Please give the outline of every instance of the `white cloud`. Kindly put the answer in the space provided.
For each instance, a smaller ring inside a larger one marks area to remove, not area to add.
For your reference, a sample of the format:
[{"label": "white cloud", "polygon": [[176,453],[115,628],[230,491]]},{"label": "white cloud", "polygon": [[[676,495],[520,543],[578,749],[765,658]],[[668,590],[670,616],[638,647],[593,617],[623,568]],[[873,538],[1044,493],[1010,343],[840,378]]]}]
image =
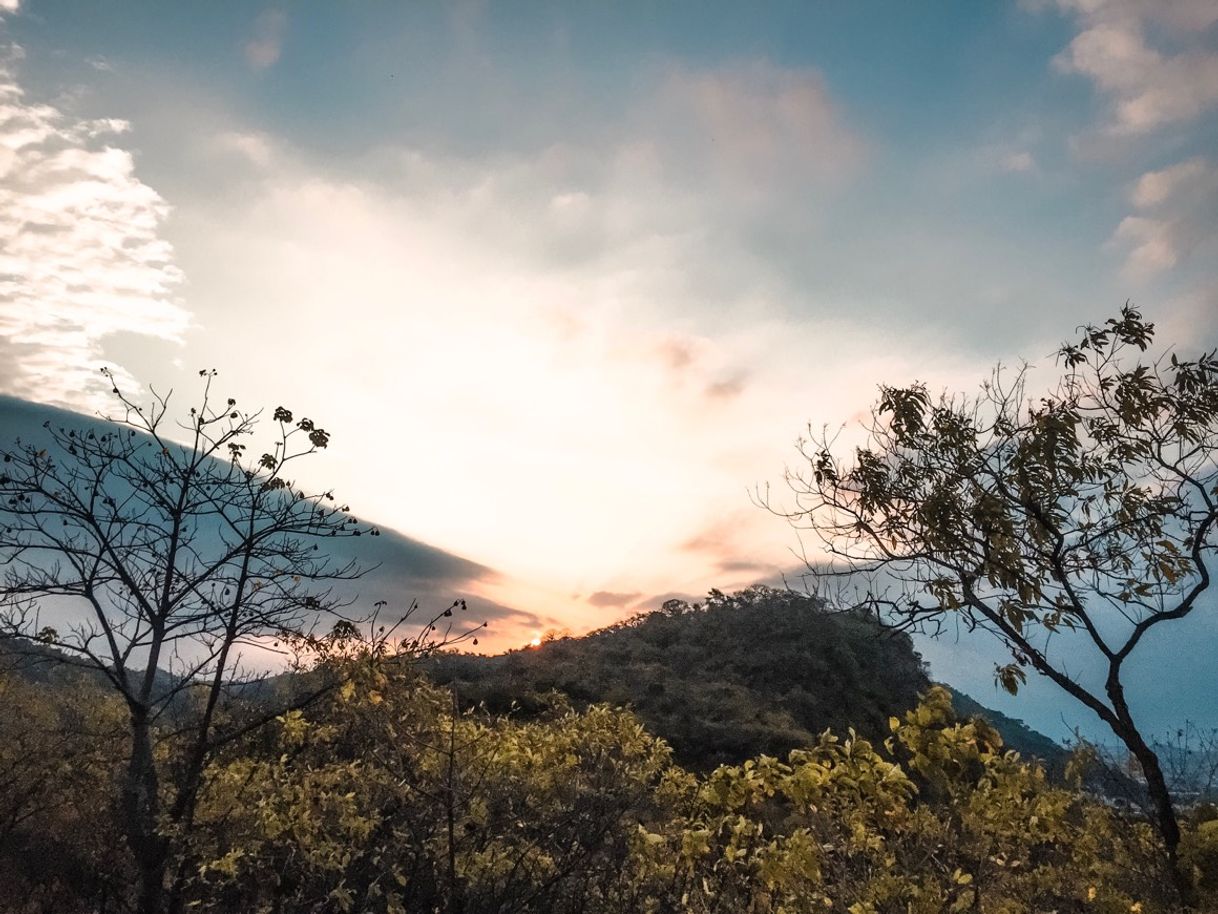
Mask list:
[{"label": "white cloud", "polygon": [[947,377],[961,362],[916,332],[897,343],[839,301],[810,301],[807,289],[796,292],[736,236],[743,211],[780,225],[851,176],[864,152],[812,73],[752,65],[719,73],[668,71],[653,99],[590,138],[519,153],[466,157],[419,148],[386,149],[340,172],[279,140],[267,141],[271,165],[234,185],[223,180],[234,153],[246,150],[249,130],[229,124],[216,155],[220,182],[185,182],[174,227],[183,264],[192,277],[191,302],[208,326],[191,340],[195,363],[218,365],[244,398],[304,405],[336,433],[335,453],[354,455],[346,478],[334,480],[353,504],[371,504],[384,521],[521,578],[554,582],[556,597],[487,593],[501,602],[564,615],[575,625],[603,624],[607,610],[567,609],[565,593],[648,592],[750,584],[758,573],[723,554],[693,553],[681,546],[715,518],[740,511],[741,537],[782,562],[793,539],[785,524],[748,505],[747,486],[778,477],[807,418],[843,421],[869,400],[877,378]]},{"label": "white cloud", "polygon": [[1152,3],[1147,0],[1058,0],[1057,6],[1077,17],[1082,30],[1054,61],[1059,70],[1088,77],[1109,100],[1110,116],[1104,130],[1111,135],[1143,135],[1166,125],[1188,123],[1218,106],[1218,53],[1206,36],[1218,18],[1218,5],[1208,0],[1173,0]]},{"label": "white cloud", "polygon": [[1213,215],[1218,211],[1218,170],[1213,163],[1199,157],[1159,170],[1145,173],[1138,178],[1130,193],[1130,200],[1138,214],[1124,217],[1109,243],[1127,252],[1123,273],[1128,279],[1144,282],[1176,266],[1198,247],[1213,247],[1218,239],[1218,226]]},{"label": "white cloud", "polygon": [[1131,195],[1131,202],[1138,208],[1149,208],[1163,203],[1189,186],[1203,183],[1209,169],[1206,162],[1200,158],[1195,158],[1162,170],[1145,173],[1139,178]]},{"label": "white cloud", "polygon": [[[1175,145],[1198,135],[1193,125],[1218,109],[1218,51],[1212,39],[1218,22],[1218,4],[1210,0],[1047,0],[1031,4],[1040,8],[1051,5],[1076,18],[1080,32],[1053,61],[1058,70],[1088,77],[1108,104],[1104,122],[1072,139],[1073,148],[1089,158],[1109,157],[1114,151],[1132,161],[1154,146],[1129,142],[1165,132]],[[1107,246],[1125,254],[1121,276],[1127,281],[1146,283],[1179,266],[1200,248],[1213,248],[1217,233],[1214,214],[1218,211],[1218,175],[1212,162],[1195,157],[1158,170],[1147,171],[1135,180],[1128,197],[1135,210],[1120,221]]]},{"label": "white cloud", "polygon": [[250,131],[223,131],[216,135],[212,143],[214,149],[223,153],[230,153],[239,157],[249,164],[259,168],[264,168],[270,165],[274,154],[273,144],[269,137],[263,133]]},{"label": "white cloud", "polygon": [[776,183],[789,187],[814,179],[835,178],[854,173],[862,163],[866,145],[843,121],[819,73],[811,69],[781,68],[761,59],[723,68],[703,70],[673,68],[658,92],[649,127],[666,154],[676,157],[675,170],[703,167],[715,176],[750,185],[769,187]]},{"label": "white cloud", "polygon": [[1114,233],[1112,240],[1113,244],[1128,248],[1123,272],[1126,277],[1135,281],[1144,281],[1175,266],[1180,258],[1174,235],[1172,223],[1166,220],[1127,215],[1120,223]]},{"label": "white cloud", "polygon": [[158,232],[168,209],[157,193],[138,179],[130,152],[109,143],[127,128],[120,120],[81,120],[51,106],[27,101],[10,65],[0,64],[0,348],[0,391],[44,402],[87,406],[99,389],[98,367],[102,364],[102,341],[109,335],[123,331],[180,341],[190,317],[172,296],[181,276],[173,263],[173,252]]},{"label": "white cloud", "polygon": [[1014,173],[1026,173],[1035,170],[1036,165],[1035,160],[1031,153],[1026,151],[1008,152],[1001,158],[1000,166],[1003,171]]},{"label": "white cloud", "polygon": [[287,26],[287,15],[280,9],[267,9],[259,15],[254,24],[252,37],[244,46],[244,53],[248,64],[255,70],[262,70],[273,66],[280,58]]},{"label": "white cloud", "polygon": [[14,13],[18,11],[21,4],[21,0],[0,0],[0,13]]},{"label": "white cloud", "polygon": [[1149,21],[1173,31],[1199,32],[1218,22],[1218,12],[1212,0],[1038,0],[1027,5],[1035,7],[1054,5],[1062,10],[1090,20],[1119,19]]}]

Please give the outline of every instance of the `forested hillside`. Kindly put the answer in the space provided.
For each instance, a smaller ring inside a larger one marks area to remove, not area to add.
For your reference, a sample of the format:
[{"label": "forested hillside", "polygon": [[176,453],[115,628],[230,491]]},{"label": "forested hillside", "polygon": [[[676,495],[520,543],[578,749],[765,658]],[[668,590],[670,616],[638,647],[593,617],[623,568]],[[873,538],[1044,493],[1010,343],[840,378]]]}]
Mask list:
[{"label": "forested hillside", "polygon": [[[499,656],[447,653],[430,659],[425,667],[432,679],[453,689],[468,708],[480,705],[497,714],[512,711],[526,717],[553,707],[557,693],[579,704],[600,703],[630,707],[652,732],[669,742],[681,762],[699,770],[765,753],[781,757],[793,749],[809,745],[826,729],[844,733],[850,728],[873,741],[887,735],[889,717],[903,715],[931,685],[926,669],[907,635],[882,628],[864,614],[832,611],[817,599],[794,592],[758,587],[730,595],[714,591],[700,604],[669,600],[665,607],[582,637],[565,637]],[[1060,775],[1067,753],[1052,740],[954,691],[958,711],[987,718],[1020,753],[1045,760],[1051,771]]]},{"label": "forested hillside", "polygon": [[930,683],[922,663],[907,636],[882,631],[874,622],[858,614],[829,612],[817,599],[787,591],[755,587],[732,596],[713,591],[702,604],[670,601],[663,608],[580,638],[566,637],[495,657],[450,654],[435,658],[426,668],[436,681],[453,688],[465,703],[501,713],[516,705],[526,714],[549,706],[556,691],[579,703],[603,702],[632,708],[651,731],[668,741],[681,762],[701,769],[739,761],[759,753],[782,756],[794,748],[809,745],[827,727],[842,732],[851,727],[873,739],[886,732],[888,718],[911,708]]}]

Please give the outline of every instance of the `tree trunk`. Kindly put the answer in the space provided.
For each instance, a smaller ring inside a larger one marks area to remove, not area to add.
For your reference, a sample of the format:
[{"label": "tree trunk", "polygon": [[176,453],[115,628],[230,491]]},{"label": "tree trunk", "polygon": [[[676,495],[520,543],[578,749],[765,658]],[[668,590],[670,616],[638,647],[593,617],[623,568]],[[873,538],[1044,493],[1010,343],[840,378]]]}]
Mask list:
[{"label": "tree trunk", "polygon": [[164,884],[167,855],[164,839],[158,832],[159,804],[159,784],[152,750],[151,729],[144,708],[131,711],[131,755],[122,787],[120,810],[123,828],[139,874],[137,908],[138,914],[162,914],[164,903]]},{"label": "tree trunk", "polygon": [[1175,888],[1182,904],[1190,908],[1195,905],[1196,899],[1191,877],[1181,866],[1178,852],[1181,834],[1173,801],[1157,755],[1143,739],[1136,729],[1130,727],[1117,733],[1138,762],[1143,772],[1148,796],[1154,809],[1155,824],[1163,841]]}]

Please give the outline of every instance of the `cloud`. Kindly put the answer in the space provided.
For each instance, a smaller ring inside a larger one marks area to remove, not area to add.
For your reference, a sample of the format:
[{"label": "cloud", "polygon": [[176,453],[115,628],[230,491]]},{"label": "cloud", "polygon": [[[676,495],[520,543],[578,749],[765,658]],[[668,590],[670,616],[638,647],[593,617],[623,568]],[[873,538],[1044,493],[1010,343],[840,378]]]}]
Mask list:
[{"label": "cloud", "polygon": [[706,388],[706,395],[713,400],[722,399],[732,399],[743,393],[747,386],[747,375],[743,373],[739,373],[710,383]]},{"label": "cloud", "polygon": [[1114,20],[1129,20],[1151,22],[1160,27],[1177,32],[1201,32],[1218,21],[1218,14],[1211,0],[1030,0],[1022,5],[1035,10],[1054,7],[1089,21]]},{"label": "cloud", "polygon": [[1218,53],[1208,39],[1209,30],[1218,20],[1218,5],[1204,0],[1159,3],[1140,0],[1058,0],[1057,7],[1076,16],[1082,30],[1054,60],[1055,66],[1063,72],[1086,76],[1107,97],[1110,110],[1104,133],[1129,136],[1145,134],[1167,125],[1189,123],[1218,105]]},{"label": "cloud", "polygon": [[1203,183],[1210,169],[1203,159],[1195,158],[1164,169],[1143,174],[1139,179],[1131,196],[1133,204],[1140,208],[1148,208],[1162,204],[1172,197],[1178,197],[1181,191],[1187,190],[1190,184],[1194,186]]},{"label": "cloud", "polygon": [[810,68],[784,68],[762,59],[716,68],[671,67],[663,79],[652,103],[644,108],[642,138],[636,151],[642,160],[652,153],[670,178],[712,184],[740,195],[765,194],[780,185],[790,191],[806,184],[850,177],[858,172],[866,157],[866,143],[845,123],[819,72]]},{"label": "cloud", "polygon": [[1174,267],[1199,247],[1210,248],[1218,247],[1218,225],[1213,217],[1218,210],[1218,168],[1210,161],[1197,157],[1160,170],[1147,172],[1140,176],[1130,192],[1130,201],[1138,212],[1123,219],[1110,240],[1110,245],[1127,252],[1123,272],[1129,280],[1144,282]]},{"label": "cloud", "polygon": [[257,168],[266,168],[272,163],[274,155],[274,146],[269,137],[261,132],[251,131],[224,131],[216,134],[211,146],[219,153],[232,155]]},{"label": "cloud", "polygon": [[[236,390],[270,398],[281,381],[265,375],[261,364],[292,364],[290,395],[336,425],[340,450],[359,456],[345,488],[353,500],[377,505],[378,518],[526,580],[552,581],[559,597],[502,592],[500,602],[564,616],[567,625],[604,624],[604,614],[569,606],[568,594],[648,592],[730,585],[716,563],[756,555],[696,554],[678,548],[709,517],[745,508],[742,532],[759,554],[772,545],[783,555],[791,537],[784,524],[748,506],[746,487],[781,470],[792,438],[819,403],[839,409],[842,389],[869,398],[870,382],[903,362],[878,349],[873,328],[809,316],[795,320],[781,291],[758,281],[759,266],[739,263],[729,226],[711,236],[698,231],[719,201],[618,174],[615,152],[566,148],[539,155],[462,158],[416,148],[382,152],[378,166],[337,172],[277,140],[270,167],[231,185],[233,149],[217,150],[221,181],[189,181],[174,221],[195,309],[207,319],[206,335],[191,344],[197,361],[222,367]],[[551,219],[551,200],[577,194],[581,226]],[[827,347],[846,364],[806,357]],[[736,269],[740,293],[718,277]],[[580,254],[563,247],[581,231]],[[225,133],[245,137],[249,130],[231,123]],[[384,391],[402,392],[387,409]],[[503,522],[521,531],[503,537]],[[723,300],[723,313],[705,303]]]},{"label": "cloud", "polygon": [[1114,245],[1128,248],[1123,274],[1133,281],[1144,281],[1175,266],[1178,261],[1177,247],[1173,239],[1172,225],[1167,221],[1127,215],[1119,224],[1111,240]]},{"label": "cloud", "polygon": [[456,625],[468,628],[487,623],[487,628],[479,637],[482,648],[500,648],[520,642],[525,632],[554,624],[553,618],[526,610],[515,604],[502,602],[496,595],[504,583],[503,576],[493,569],[381,526],[381,536],[375,540],[345,541],[330,549],[337,561],[352,559],[368,569],[367,573],[349,589],[359,596],[359,605],[366,608],[379,599],[388,602],[388,612],[403,611],[415,600],[422,610],[419,617],[436,615],[458,599],[466,600],[467,612],[454,620]]},{"label": "cloud", "polygon": [[[163,199],[137,177],[131,152],[112,144],[128,127],[122,120],[82,120],[52,106],[27,100],[10,63],[0,63],[0,335],[7,358],[0,360],[0,391],[53,403],[87,405],[101,388],[98,373],[105,336],[124,331],[180,342],[191,318],[173,294],[182,276],[173,262],[173,251],[159,232],[169,208]],[[120,369],[119,378],[132,382]]]},{"label": "cloud", "polygon": [[763,581],[781,583],[783,568],[771,558],[781,554],[789,565],[792,557],[785,550],[781,552],[759,548],[757,524],[759,511],[739,510],[707,521],[698,533],[681,543],[679,548],[685,552],[695,554],[712,564],[716,573],[716,586],[733,588],[746,586]]},{"label": "cloud", "polygon": [[1025,173],[1035,170],[1036,164],[1033,155],[1026,151],[1009,152],[1001,157],[999,164],[1002,171],[1013,173]]},{"label": "cloud", "polygon": [[274,65],[280,58],[288,23],[286,13],[278,9],[266,9],[258,16],[253,25],[253,35],[243,48],[247,64],[255,70],[264,70]]},{"label": "cloud", "polygon": [[[1106,106],[1101,123],[1072,138],[1073,149],[1088,158],[1124,157],[1126,162],[1137,162],[1148,151],[1193,146],[1209,127],[1197,123],[1218,109],[1218,49],[1213,40],[1218,20],[1218,5],[1209,0],[1049,0],[1028,4],[1041,8],[1051,6],[1075,18],[1079,34],[1053,59],[1056,69],[1089,78]],[[1143,173],[1133,183],[1128,199],[1134,210],[1122,218],[1108,240],[1106,248],[1122,253],[1121,279],[1142,285],[1182,266],[1188,258],[1204,263],[1206,258],[1194,256],[1199,249],[1218,254],[1218,231],[1213,214],[1218,211],[1218,179],[1213,162],[1197,157]],[[1156,145],[1144,141],[1149,137],[1160,137]]]},{"label": "cloud", "polygon": [[602,608],[607,607],[624,608],[637,602],[643,594],[636,592],[622,593],[606,591],[598,591],[587,597],[586,602],[595,607]]},{"label": "cloud", "polygon": [[13,13],[18,12],[21,4],[21,0],[0,0],[0,13]]},{"label": "cloud", "polygon": [[726,559],[719,562],[717,568],[725,574],[738,575],[742,574],[759,576],[774,576],[777,570],[777,566],[771,563],[739,559]]}]

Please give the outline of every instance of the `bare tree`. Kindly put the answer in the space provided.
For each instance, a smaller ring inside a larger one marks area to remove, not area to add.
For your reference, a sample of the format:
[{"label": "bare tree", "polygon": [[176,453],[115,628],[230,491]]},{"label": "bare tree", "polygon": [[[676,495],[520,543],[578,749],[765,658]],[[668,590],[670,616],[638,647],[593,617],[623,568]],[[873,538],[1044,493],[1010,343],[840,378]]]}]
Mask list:
[{"label": "bare tree", "polygon": [[[951,617],[997,636],[1010,651],[1012,661],[996,669],[997,682],[1015,694],[1030,666],[1099,716],[1138,761],[1180,892],[1189,895],[1189,881],[1176,864],[1180,832],[1172,797],[1158,754],[1128,706],[1125,665],[1148,634],[1195,611],[1210,584],[1218,521],[1218,361],[1212,351],[1187,362],[1170,353],[1148,363],[1141,356],[1153,340],[1154,326],[1128,305],[1102,328],[1084,327],[1080,341],[1061,348],[1062,378],[1047,394],[1032,400],[1026,391],[1026,368],[1007,381],[1000,368],[976,396],[931,397],[924,386],[882,387],[865,443],[843,460],[828,433],[800,443],[807,469],[787,473],[796,505],[780,511],[819,541],[831,564],[818,577],[861,580],[862,601],[883,618],[905,626],[938,626]],[[1087,650],[1103,664],[1103,684],[1094,686],[1071,674],[1071,659]]]},{"label": "bare tree", "polygon": [[[298,462],[329,446],[330,436],[322,427],[281,407],[273,412],[274,439],[255,461],[248,458],[248,442],[262,416],[212,394],[214,371],[204,371],[201,401],[181,422],[169,420],[169,395],[156,395],[146,407],[112,386],[121,414],[102,426],[50,427],[37,442],[0,443],[0,565],[0,633],[54,648],[59,661],[90,669],[122,698],[128,717],[128,759],[116,803],[122,827],[140,875],[138,909],[147,914],[176,908],[176,893],[167,887],[176,840],[189,830],[207,763],[217,750],[289,709],[250,700],[252,680],[261,677],[242,657],[270,652],[326,647],[358,637],[360,619],[349,615],[335,587],[364,573],[353,561],[335,561],[325,547],[330,538],[380,534],[350,517],[329,491],[308,492],[290,477]],[[402,649],[415,653],[435,643],[436,622],[452,608],[426,624]],[[315,676],[309,693],[291,697],[293,707],[314,699],[336,683]],[[58,627],[43,624],[48,611],[71,619]],[[372,629],[382,654],[393,632]]]},{"label": "bare tree", "polygon": [[1156,750],[1161,757],[1168,785],[1174,796],[1193,802],[1213,802],[1218,784],[1218,728],[1205,728],[1191,721],[1185,721],[1182,726],[1155,743]]}]

